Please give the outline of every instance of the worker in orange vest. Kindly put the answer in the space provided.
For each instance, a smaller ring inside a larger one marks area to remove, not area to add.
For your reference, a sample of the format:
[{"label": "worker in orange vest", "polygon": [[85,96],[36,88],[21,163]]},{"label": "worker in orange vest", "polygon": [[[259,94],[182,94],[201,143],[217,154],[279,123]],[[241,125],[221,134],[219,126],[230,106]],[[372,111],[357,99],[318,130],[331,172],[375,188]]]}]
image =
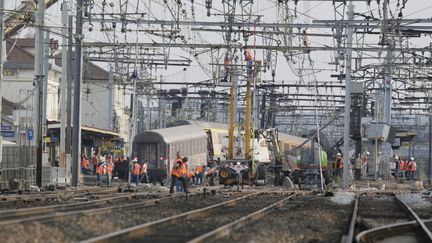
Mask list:
[{"label": "worker in orange vest", "polygon": [[93,168],[93,174],[97,174],[97,166],[100,161],[98,154],[95,152],[92,158]]},{"label": "worker in orange vest", "polygon": [[413,157],[411,157],[409,162],[408,164],[408,168],[410,172],[410,180],[414,180],[414,175],[416,171],[416,163]]},{"label": "worker in orange vest", "polygon": [[87,173],[87,172],[89,168],[89,161],[87,157],[85,157],[87,156],[83,154],[81,157],[81,170],[83,174]]},{"label": "worker in orange vest", "polygon": [[406,161],[402,159],[400,162],[400,165],[399,165],[402,176],[402,178],[406,179],[405,178],[405,175],[407,166],[407,162]]},{"label": "worker in orange vest", "polygon": [[105,162],[101,161],[97,164],[96,168],[97,180],[97,184],[100,184],[101,182],[104,169],[104,163]]},{"label": "worker in orange vest", "polygon": [[344,164],[341,153],[337,153],[335,162],[334,166],[335,172],[335,176],[338,177],[342,177],[343,173],[343,168]]},{"label": "worker in orange vest", "polygon": [[253,57],[252,53],[250,49],[245,49],[244,51],[245,61],[252,61]]},{"label": "worker in orange vest", "polygon": [[111,187],[112,173],[113,173],[114,165],[113,160],[112,162],[111,158],[108,158],[105,164],[106,173],[107,177],[107,186],[110,187]]},{"label": "worker in orange vest", "polygon": [[199,164],[195,167],[196,180],[196,184],[198,185],[202,185],[203,184],[203,180],[205,168]]},{"label": "worker in orange vest", "polygon": [[136,186],[138,189],[140,180],[140,175],[141,167],[136,157],[133,160],[134,163],[132,167],[132,171],[131,171],[134,176],[135,182],[136,182]]},{"label": "worker in orange vest", "polygon": [[187,176],[187,164],[188,158],[186,157],[177,160],[175,165],[174,166],[171,171],[171,179],[170,194],[173,194],[174,192],[174,187],[176,183],[177,180],[181,181],[185,193],[189,193],[189,191],[187,189],[186,174]]}]

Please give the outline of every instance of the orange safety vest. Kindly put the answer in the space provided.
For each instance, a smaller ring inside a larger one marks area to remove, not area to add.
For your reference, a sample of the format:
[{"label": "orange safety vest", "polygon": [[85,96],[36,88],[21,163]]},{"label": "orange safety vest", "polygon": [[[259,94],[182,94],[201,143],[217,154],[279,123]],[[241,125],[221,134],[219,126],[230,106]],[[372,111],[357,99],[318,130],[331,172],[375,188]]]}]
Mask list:
[{"label": "orange safety vest", "polygon": [[133,171],[134,175],[139,175],[140,173],[140,167],[139,163],[135,162],[137,163],[134,163],[134,167]]},{"label": "orange safety vest", "polygon": [[406,162],[403,160],[401,160],[400,163],[400,169],[401,171],[405,171],[406,169]]},{"label": "orange safety vest", "polygon": [[250,61],[254,58],[252,58],[252,54],[250,49],[246,49],[245,52],[245,59],[246,61]]},{"label": "orange safety vest", "polygon": [[413,161],[411,162],[410,163],[410,167],[409,165],[410,171],[416,171],[416,163],[417,162]]},{"label": "orange safety vest", "polygon": [[198,166],[195,168],[195,172],[198,173],[203,173],[204,171],[204,167],[202,166]]},{"label": "orange safety vest", "polygon": [[190,178],[194,177],[195,175],[195,173],[191,171],[189,172],[187,172],[187,177]]},{"label": "orange safety vest", "polygon": [[93,156],[92,160],[93,164],[95,164],[98,165],[96,164],[100,161],[99,160],[97,156]]},{"label": "orange safety vest", "polygon": [[81,167],[85,169],[89,168],[88,167],[88,161],[85,159],[84,158],[81,162]]},{"label": "orange safety vest", "polygon": [[343,160],[341,159],[339,160],[337,160],[336,163],[336,168],[342,169],[344,166]]},{"label": "orange safety vest", "polygon": [[[171,171],[171,175],[177,177],[181,177],[182,175],[181,164],[180,166],[176,166],[179,164],[177,162],[176,164],[172,169]],[[180,161],[176,161],[178,162]]]},{"label": "orange safety vest", "polygon": [[99,174],[103,174],[103,164],[102,164],[98,166],[97,167],[96,173]]},{"label": "orange safety vest", "polygon": [[183,162],[181,162],[180,170],[182,174],[182,175],[186,175],[188,171],[188,168],[186,162],[181,161]]},{"label": "orange safety vest", "polygon": [[110,164],[108,164],[107,169],[107,173],[111,174],[113,170],[113,166],[110,162]]}]

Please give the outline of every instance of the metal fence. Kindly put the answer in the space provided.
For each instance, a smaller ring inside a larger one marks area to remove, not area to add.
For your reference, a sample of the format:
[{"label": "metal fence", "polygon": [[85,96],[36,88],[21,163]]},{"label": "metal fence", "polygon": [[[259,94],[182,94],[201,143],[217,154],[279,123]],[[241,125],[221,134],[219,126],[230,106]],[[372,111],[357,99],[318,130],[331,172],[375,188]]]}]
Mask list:
[{"label": "metal fence", "polygon": [[0,181],[0,189],[25,190],[30,190],[30,186],[36,184],[36,147],[30,146],[25,147],[13,145],[3,145],[3,151],[2,162],[0,165],[1,170]]}]

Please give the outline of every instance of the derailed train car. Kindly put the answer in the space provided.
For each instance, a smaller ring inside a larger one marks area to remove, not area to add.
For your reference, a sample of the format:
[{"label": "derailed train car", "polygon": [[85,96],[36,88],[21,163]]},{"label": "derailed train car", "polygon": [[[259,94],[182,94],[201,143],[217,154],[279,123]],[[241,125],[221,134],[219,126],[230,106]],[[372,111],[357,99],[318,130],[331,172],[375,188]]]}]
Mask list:
[{"label": "derailed train car", "polygon": [[139,161],[148,161],[148,171],[151,181],[162,181],[166,179],[169,174],[172,167],[176,160],[177,152],[180,152],[180,154],[189,158],[189,167],[193,168],[199,163],[206,164],[208,156],[208,148],[207,143],[208,137],[206,133],[201,127],[194,125],[183,125],[169,128],[146,131],[135,136],[133,143],[133,155],[138,157]]}]

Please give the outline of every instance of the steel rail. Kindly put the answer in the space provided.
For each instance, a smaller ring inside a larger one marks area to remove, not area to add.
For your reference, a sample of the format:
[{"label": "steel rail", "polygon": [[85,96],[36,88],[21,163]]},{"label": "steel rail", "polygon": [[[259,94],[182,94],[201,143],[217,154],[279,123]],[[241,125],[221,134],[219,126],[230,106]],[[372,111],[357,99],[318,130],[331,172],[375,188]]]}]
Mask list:
[{"label": "steel rail", "polygon": [[358,197],[355,198],[355,199],[353,211],[352,217],[350,223],[350,225],[347,237],[345,242],[347,243],[351,243],[354,242],[355,230],[355,226],[357,221],[358,213]]},{"label": "steel rail", "polygon": [[[28,195],[11,197],[12,196],[6,197],[0,197],[0,207],[4,205],[8,205],[14,203],[27,203],[40,202],[55,199],[56,199],[60,196],[56,193],[47,193],[45,194],[32,194]],[[74,198],[83,197],[94,197],[105,196],[110,192],[93,192],[95,193],[89,192],[75,192],[73,195]],[[99,198],[92,198],[95,199],[101,199]],[[1,209],[0,212],[1,214]]]},{"label": "steel rail", "polygon": [[[414,220],[414,221],[398,223],[379,227],[363,231],[356,235],[356,241],[360,243],[367,242],[373,242],[379,239],[390,238],[388,237],[396,236],[415,231],[415,229],[418,229],[418,222]],[[432,223],[432,220],[425,220],[424,223]]]},{"label": "steel rail", "polygon": [[395,198],[397,204],[398,204],[404,208],[414,220],[409,222],[405,222],[386,225],[374,228],[360,232],[356,237],[356,242],[373,242],[379,239],[383,239],[391,237],[400,235],[411,232],[416,232],[420,229],[425,240],[432,243],[432,233],[425,224],[426,223],[432,222],[432,220],[427,220],[423,221],[415,212],[411,207],[399,199],[395,193],[390,194]]},{"label": "steel rail", "polygon": [[245,216],[239,219],[228,224],[222,226],[216,229],[205,234],[188,241],[188,243],[198,243],[211,242],[221,238],[228,235],[234,231],[252,222],[256,221],[275,210],[278,206],[279,207],[283,205],[293,197],[298,194],[295,193],[283,199],[266,207]]},{"label": "steel rail", "polygon": [[420,228],[421,228],[424,235],[431,243],[432,241],[432,233],[424,223],[422,219],[417,215],[411,207],[404,202],[402,201],[395,195],[396,198],[398,202],[404,206],[409,212],[414,219],[417,223]]},{"label": "steel rail", "polygon": [[231,206],[236,204],[247,198],[254,197],[261,195],[268,194],[263,192],[257,192],[255,193],[249,194],[242,197],[227,201],[203,208],[190,211],[180,214],[165,218],[155,221],[139,225],[121,230],[110,234],[89,239],[81,242],[84,243],[92,243],[96,242],[100,243],[105,242],[122,242],[122,241],[152,233],[159,228],[177,223],[183,220],[187,220],[197,218],[206,215],[212,211],[223,206]]},{"label": "steel rail", "polygon": [[[28,208],[15,210],[11,210],[0,212],[0,226],[15,223],[21,223],[38,220],[48,220],[56,218],[62,218],[66,216],[77,215],[85,215],[103,213],[109,211],[134,207],[142,207],[166,200],[170,200],[180,196],[171,196],[142,202],[125,204],[126,205],[119,205],[95,209],[94,206],[98,206],[110,202],[114,202],[123,199],[131,198],[136,195],[131,195],[119,197],[103,199],[87,202],[65,205],[60,205],[41,207]],[[55,209],[66,210],[62,212]],[[191,194],[195,196],[199,194]]]}]

